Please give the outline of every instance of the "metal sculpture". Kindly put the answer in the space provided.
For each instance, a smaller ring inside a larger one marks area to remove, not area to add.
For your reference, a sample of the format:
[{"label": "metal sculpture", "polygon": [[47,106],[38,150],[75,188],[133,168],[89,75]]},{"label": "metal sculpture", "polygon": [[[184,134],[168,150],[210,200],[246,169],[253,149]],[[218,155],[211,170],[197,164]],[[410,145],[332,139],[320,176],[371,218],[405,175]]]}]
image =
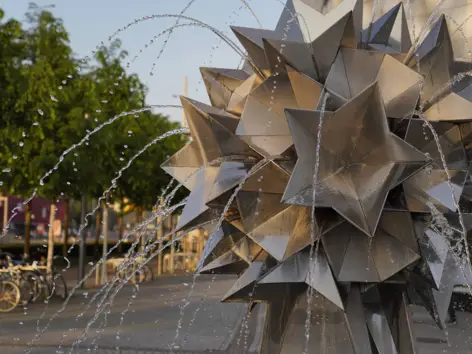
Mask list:
[{"label": "metal sculpture", "polygon": [[[191,191],[178,225],[181,230],[203,223],[211,234],[198,268],[199,273],[238,274],[238,279],[223,301],[248,302],[250,312],[266,302],[264,332],[257,350],[263,353],[303,352],[307,333],[310,353],[416,354],[409,304],[423,304],[440,327],[444,328],[451,294],[468,247],[464,233],[472,227],[472,215],[458,212],[471,202],[468,192],[472,101],[469,76],[454,76],[468,68],[468,64],[455,60],[446,18],[440,15],[419,43],[411,40],[402,2],[395,5],[372,24],[363,29],[363,3],[359,0],[288,0],[275,31],[236,27],[232,29],[248,54],[243,69],[201,68],[211,106],[182,97],[182,101],[192,138],[189,144],[162,165],[165,170]],[[307,312],[311,317],[311,328],[304,327]]]}]

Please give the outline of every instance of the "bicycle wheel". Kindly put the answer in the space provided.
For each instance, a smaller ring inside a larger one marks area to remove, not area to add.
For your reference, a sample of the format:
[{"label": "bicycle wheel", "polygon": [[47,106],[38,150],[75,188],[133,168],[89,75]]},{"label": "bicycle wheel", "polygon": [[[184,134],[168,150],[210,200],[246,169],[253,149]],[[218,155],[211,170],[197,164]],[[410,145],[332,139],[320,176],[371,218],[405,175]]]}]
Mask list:
[{"label": "bicycle wheel", "polygon": [[49,281],[51,292],[51,294],[58,297],[62,300],[66,299],[68,295],[68,291],[66,283],[63,277],[58,273],[53,273],[52,276],[49,276]]},{"label": "bicycle wheel", "polygon": [[14,282],[10,281],[5,281],[1,280],[0,283],[0,312],[11,312],[17,307],[20,302],[20,290],[18,286]]},{"label": "bicycle wheel", "polygon": [[20,290],[20,303],[22,306],[26,306],[32,299],[34,294],[33,289],[33,287],[30,281],[22,275],[17,277],[16,282],[16,283]]},{"label": "bicycle wheel", "polygon": [[23,271],[22,275],[30,284],[32,293],[31,295],[30,302],[34,303],[39,297],[40,295],[39,279],[39,275],[32,271]]}]

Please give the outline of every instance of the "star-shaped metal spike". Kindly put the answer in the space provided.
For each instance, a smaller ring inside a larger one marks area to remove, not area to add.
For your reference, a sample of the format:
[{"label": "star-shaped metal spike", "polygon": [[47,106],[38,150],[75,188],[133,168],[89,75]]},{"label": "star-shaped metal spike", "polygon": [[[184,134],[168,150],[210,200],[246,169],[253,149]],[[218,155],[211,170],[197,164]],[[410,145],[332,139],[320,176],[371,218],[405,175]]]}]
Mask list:
[{"label": "star-shaped metal spike", "polygon": [[237,302],[260,301],[268,301],[271,297],[271,292],[264,291],[269,288],[274,289],[269,285],[271,284],[258,286],[257,282],[271,269],[277,264],[266,252],[262,251],[243,273],[239,277],[233,286],[225,295],[222,301],[227,302]]},{"label": "star-shaped metal spike", "polygon": [[[350,11],[316,37],[311,39],[308,43],[300,42],[289,42],[281,40],[271,39],[264,40],[266,52],[269,62],[271,62],[269,55],[276,55],[279,61],[282,61],[310,77],[321,82],[325,81],[332,64],[340,47],[346,47],[355,48],[357,45],[353,21],[353,15]],[[280,73],[280,67],[275,71]],[[273,49],[270,52],[269,47]]]},{"label": "star-shaped metal spike", "polygon": [[210,239],[206,244],[200,258],[197,270],[216,259],[226,252],[232,249],[237,242],[246,237],[245,234],[228,222],[224,220],[219,228],[217,228],[217,222],[213,222],[205,227],[210,236]]},{"label": "star-shaped metal spike", "polygon": [[362,33],[362,42],[368,44],[370,48],[382,52],[394,55],[400,53],[407,53],[411,46],[412,45],[407,22],[404,6],[402,2],[400,2],[374,22],[366,29]]},{"label": "star-shaped metal spike", "polygon": [[212,106],[222,109],[226,109],[228,107],[231,97],[234,92],[249,76],[245,71],[241,70],[229,69],[207,68],[200,68],[201,74],[206,87],[209,98]]},{"label": "star-shaped metal spike", "polygon": [[458,267],[452,253],[448,253],[445,264],[444,276],[442,279],[439,290],[436,290],[430,286],[428,282],[421,282],[421,280],[413,277],[410,282],[419,296],[422,304],[428,311],[432,318],[441,329],[445,329],[448,311],[454,287],[457,281],[457,273]]},{"label": "star-shaped metal spike", "polygon": [[[417,105],[423,80],[422,76],[390,55],[379,52],[347,48],[342,48],[338,53],[325,84],[327,90],[333,92],[346,99],[351,99],[357,95],[375,82],[379,83],[378,84],[385,107],[387,117],[398,118],[404,118],[408,113],[410,116]],[[397,78],[392,81],[392,77]]]},{"label": "star-shaped metal spike", "polygon": [[414,53],[409,64],[414,68],[418,66],[416,63],[419,59],[419,66],[420,72],[425,78],[422,89],[421,102],[425,116],[428,120],[435,121],[458,121],[471,119],[470,110],[472,107],[472,103],[454,91],[454,87],[451,84],[454,65],[454,55],[452,47],[452,43],[445,16],[443,14],[436,22],[428,34]]},{"label": "star-shaped metal spike", "polygon": [[346,219],[369,236],[373,236],[389,190],[394,187],[426,165],[427,159],[425,155],[390,132],[388,126],[378,86],[376,82],[335,112],[308,111],[291,109],[287,110],[287,116],[298,156],[298,160],[283,197],[284,202],[298,205],[311,206],[313,202],[313,178],[316,161],[312,151],[317,151],[317,141],[319,121],[324,118],[320,134],[321,140],[319,148],[319,167],[316,186],[316,205],[333,208]]},{"label": "star-shaped metal spike", "polygon": [[[456,205],[460,199],[469,173],[469,167],[459,126],[444,122],[431,122],[435,135],[424,125],[424,121],[420,119],[412,119],[410,123],[404,140],[424,153],[429,155],[433,160],[432,164],[406,180],[403,184],[403,188],[409,211],[422,212],[430,211],[430,202],[442,212],[456,211]],[[444,156],[448,170],[448,174],[445,172],[441,154]],[[436,134],[439,140],[440,152],[435,138]]]},{"label": "star-shaped metal spike", "polygon": [[[410,214],[403,212],[383,212],[378,228],[371,239],[367,237],[347,222],[342,223],[323,233],[322,240],[323,246],[336,278],[339,282],[359,282],[376,283],[384,281],[396,274],[419,259],[419,251]],[[389,249],[388,256],[384,251]]]},{"label": "star-shaped metal spike", "polygon": [[[249,94],[246,100],[243,112],[235,134],[259,152],[266,157],[281,155],[293,144],[288,125],[285,116],[284,109],[288,107],[299,108],[315,107],[321,94],[321,85],[315,81],[305,76],[298,76],[294,73],[271,76]],[[302,90],[310,89],[312,94],[311,101],[303,97]]]},{"label": "star-shaped metal spike", "polygon": [[[184,172],[193,172],[197,171],[191,185],[191,192],[176,229],[181,229],[193,222],[211,221],[215,216],[211,209],[206,204],[209,198],[214,199],[234,186],[223,174],[227,169],[225,164],[221,167],[222,161],[216,161],[225,157],[234,159],[236,157],[242,161],[254,161],[262,157],[234,135],[239,119],[221,110],[187,98],[182,98],[182,103],[185,111],[193,142],[185,148],[185,152],[179,152],[163,164],[163,168],[182,181]],[[206,217],[199,218],[202,214]],[[193,156],[196,160],[192,161]],[[192,155],[187,152],[191,151]]]},{"label": "star-shaped metal spike", "polygon": [[326,257],[322,249],[317,249],[317,253],[310,259],[310,252],[301,252],[294,255],[273,269],[257,283],[260,284],[302,283],[306,283],[342,310],[344,310],[344,306],[332,273],[327,261]]},{"label": "star-shaped metal spike", "polygon": [[317,38],[329,28],[332,24],[337,22],[347,14],[352,13],[353,27],[353,32],[356,43],[360,43],[363,18],[363,1],[355,0],[293,0],[294,9],[296,13],[303,14],[303,24],[300,28],[306,42],[312,41]]}]

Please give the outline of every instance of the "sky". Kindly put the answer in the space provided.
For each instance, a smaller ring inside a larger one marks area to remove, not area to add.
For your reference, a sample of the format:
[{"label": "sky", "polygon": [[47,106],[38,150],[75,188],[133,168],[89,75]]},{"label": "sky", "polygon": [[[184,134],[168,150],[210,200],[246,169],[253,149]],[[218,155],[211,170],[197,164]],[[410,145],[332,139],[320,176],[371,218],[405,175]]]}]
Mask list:
[{"label": "sky", "polygon": [[[176,18],[162,18],[140,22],[117,35],[123,42],[123,48],[129,52],[130,71],[138,74],[141,79],[149,88],[146,104],[181,104],[177,96],[183,94],[184,78],[188,75],[189,85],[188,96],[205,103],[209,102],[200,74],[199,66],[234,68],[238,66],[240,58],[227,44],[222,41],[210,30],[198,27],[186,27],[176,28],[159,60],[156,59],[167,35],[160,36],[152,45],[148,45],[152,38],[176,23]],[[144,16],[160,14],[179,14],[188,5],[190,0],[36,0],[37,6],[56,5],[51,11],[58,17],[62,18],[69,33],[73,50],[80,57],[91,56],[94,48],[102,42],[107,43],[109,36],[127,25]],[[238,44],[228,25],[259,27],[258,20],[264,28],[273,29],[283,8],[282,0],[195,0],[184,14],[199,20],[218,29],[227,35]],[[2,0],[0,6],[5,12],[7,17],[12,17],[23,20],[30,0]],[[182,112],[177,109],[159,109],[173,120],[181,120]],[[257,20],[243,4],[248,4],[256,15]]]}]

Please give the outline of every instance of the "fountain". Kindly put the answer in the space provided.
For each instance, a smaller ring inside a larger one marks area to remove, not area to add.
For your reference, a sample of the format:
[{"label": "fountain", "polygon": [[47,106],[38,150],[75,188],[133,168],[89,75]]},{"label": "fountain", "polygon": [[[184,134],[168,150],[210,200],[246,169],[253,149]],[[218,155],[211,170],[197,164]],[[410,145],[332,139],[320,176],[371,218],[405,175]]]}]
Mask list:
[{"label": "fountain", "polygon": [[471,140],[472,100],[467,63],[454,59],[453,46],[445,15],[425,21],[427,27],[417,39],[410,37],[404,4],[400,2],[368,26],[363,28],[363,2],[359,0],[289,0],[275,30],[232,27],[233,31],[248,53],[242,69],[200,68],[212,106],[181,97],[192,141],[162,165],[163,169],[191,191],[178,225],[180,231],[204,224],[211,235],[196,271],[201,274],[235,274],[240,277],[225,296],[223,302],[248,302],[248,315],[241,331],[251,336],[251,346],[233,343],[232,352],[293,353],[411,354],[417,352],[412,327],[411,303],[425,307],[439,327],[444,329],[453,289],[470,271],[469,248],[466,235],[472,224],[472,215],[460,212],[470,200],[464,190],[469,178],[470,153],[465,145]]}]

